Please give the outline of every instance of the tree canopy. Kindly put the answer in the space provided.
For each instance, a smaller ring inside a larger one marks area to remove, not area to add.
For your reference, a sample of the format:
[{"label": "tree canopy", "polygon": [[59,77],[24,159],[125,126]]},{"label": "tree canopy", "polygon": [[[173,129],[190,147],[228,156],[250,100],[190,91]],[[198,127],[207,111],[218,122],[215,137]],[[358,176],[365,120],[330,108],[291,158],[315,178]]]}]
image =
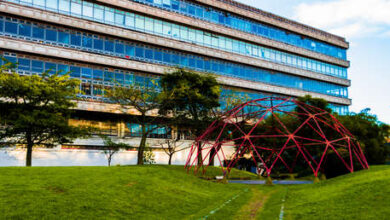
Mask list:
[{"label": "tree canopy", "polygon": [[78,93],[79,84],[79,80],[70,78],[69,75],[57,74],[50,75],[46,73],[39,75],[33,75],[23,76],[11,71],[12,66],[8,63],[0,68],[0,124],[2,125],[0,141],[10,144],[19,144],[27,146],[26,163],[27,166],[31,166],[32,154],[32,148],[38,145],[50,147],[56,144],[70,143],[73,139],[87,134],[87,130],[80,127],[69,126],[68,123],[72,109],[77,105],[73,101]]},{"label": "tree canopy", "polygon": [[199,74],[189,70],[179,68],[174,71],[165,75],[161,79],[161,86],[162,90],[161,95],[161,107],[159,111],[162,115],[172,114],[176,120],[178,124],[183,124],[188,123],[195,132],[197,134],[204,127],[204,123],[211,117],[211,111],[212,109],[220,106],[219,100],[221,91],[220,86],[215,77],[211,75]]}]

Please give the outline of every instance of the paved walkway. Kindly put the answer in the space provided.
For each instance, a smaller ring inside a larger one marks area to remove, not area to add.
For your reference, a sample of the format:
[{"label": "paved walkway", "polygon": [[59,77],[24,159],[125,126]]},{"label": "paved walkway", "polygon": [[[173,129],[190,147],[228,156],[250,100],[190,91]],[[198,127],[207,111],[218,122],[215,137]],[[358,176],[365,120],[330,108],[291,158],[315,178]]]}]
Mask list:
[{"label": "paved walkway", "polygon": [[[292,185],[307,184],[311,184],[314,182],[312,181],[294,180],[273,180],[273,184],[288,185]],[[228,183],[248,184],[259,185],[265,184],[266,181],[264,180],[229,180]]]}]

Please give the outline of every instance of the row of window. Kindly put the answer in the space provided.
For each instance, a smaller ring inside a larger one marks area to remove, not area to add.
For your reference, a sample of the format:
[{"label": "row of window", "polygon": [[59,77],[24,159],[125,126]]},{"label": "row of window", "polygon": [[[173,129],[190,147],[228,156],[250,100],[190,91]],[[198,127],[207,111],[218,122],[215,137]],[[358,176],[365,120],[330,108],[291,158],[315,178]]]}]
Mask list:
[{"label": "row of window", "polygon": [[[112,136],[118,136],[118,123],[115,121],[100,121],[92,120],[76,119],[69,119],[69,124],[73,126],[86,126],[95,128],[97,130],[94,134],[100,134]],[[171,138],[171,133],[172,133],[170,128],[163,127],[159,127],[153,124],[148,124],[145,130],[150,131],[148,138]],[[125,137],[142,137],[142,128],[140,124],[129,122],[125,122],[125,128],[124,133]]]},{"label": "row of window", "polygon": [[[16,67],[16,71],[22,74],[39,74],[45,71],[52,73],[59,71],[63,73],[70,72],[71,77],[80,79],[81,81],[80,88],[82,92],[81,97],[91,99],[104,100],[104,91],[109,89],[119,83],[123,85],[133,85],[141,87],[152,87],[158,89],[159,87],[159,78],[151,75],[141,75],[126,71],[116,69],[114,70],[103,68],[76,65],[72,64],[72,65],[56,62],[43,61],[36,59],[32,59],[25,57],[17,57],[13,54],[3,53],[5,59],[11,62],[20,64]],[[223,88],[220,100],[222,110],[231,107],[231,103],[228,103],[230,98],[240,98],[244,100],[258,99],[267,97],[270,94],[258,92],[251,92],[235,91]],[[348,106],[335,106],[331,108],[340,114],[348,113]],[[1,65],[4,61],[0,60]]]},{"label": "row of window", "polygon": [[162,36],[177,39],[184,41],[232,52],[250,56],[303,69],[343,78],[347,78],[347,69],[342,67],[302,57],[252,44],[203,31],[194,29],[168,22],[136,14],[115,9],[84,1],[73,0],[8,0],[7,1],[30,5],[64,14],[75,16],[104,23],[122,27],[133,30],[151,33]]},{"label": "row of window", "polygon": [[[4,34],[29,40],[39,40],[45,43],[55,43],[56,45],[70,47],[81,50],[97,53],[102,53],[129,59],[133,59],[174,66],[179,66],[201,71],[211,72],[232,77],[235,77],[277,85],[322,93],[336,96],[347,97],[347,91],[345,87],[296,76],[288,75],[248,66],[214,59],[209,59],[205,57],[191,55],[170,50],[164,50],[154,47],[131,43],[90,34],[66,30],[27,22],[23,23],[22,20],[5,17],[4,24],[4,32],[2,27],[3,21],[0,17],[0,34]],[[24,69],[28,68],[26,61],[19,62],[20,68]],[[93,74],[85,74],[84,78],[91,78]],[[123,80],[119,80],[118,83],[123,83]]]},{"label": "row of window", "polygon": [[290,33],[282,29],[273,27],[230,14],[210,7],[207,7],[182,0],[133,0],[133,1],[157,7],[165,9],[193,17],[201,19],[218,24],[267,38],[300,47],[327,55],[346,60],[346,50],[332,45],[315,40],[303,37],[300,35],[294,33]]},{"label": "row of window", "polygon": [[[236,98],[237,99],[241,99],[243,101],[248,101],[250,100],[266,98],[271,96],[276,97],[287,97],[282,95],[268,94],[270,93],[257,92],[239,91],[231,89],[226,88],[222,88],[221,97],[221,109],[226,110],[230,110],[231,107],[232,109],[232,103],[234,103]],[[346,105],[341,105],[330,103],[329,104],[329,108],[331,108],[333,112],[335,112],[339,114],[340,115],[344,115],[348,113],[350,108]],[[281,107],[282,110],[287,112],[295,110],[295,106],[290,105],[282,108]],[[273,100],[273,104],[274,106],[279,104],[284,101]],[[264,103],[265,106],[271,106],[271,104],[269,103]],[[255,109],[247,109],[252,111]]]}]

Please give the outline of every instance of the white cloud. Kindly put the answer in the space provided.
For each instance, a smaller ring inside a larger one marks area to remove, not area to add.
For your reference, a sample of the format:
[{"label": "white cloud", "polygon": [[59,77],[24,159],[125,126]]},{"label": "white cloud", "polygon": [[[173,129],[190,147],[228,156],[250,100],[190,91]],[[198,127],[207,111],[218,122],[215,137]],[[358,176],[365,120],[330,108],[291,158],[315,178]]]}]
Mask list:
[{"label": "white cloud", "polygon": [[384,32],[390,32],[390,0],[332,0],[334,1],[307,3],[299,4],[295,9],[295,19],[296,19],[303,23],[326,30],[333,33],[350,38],[357,37],[365,37],[374,34],[383,35]]}]

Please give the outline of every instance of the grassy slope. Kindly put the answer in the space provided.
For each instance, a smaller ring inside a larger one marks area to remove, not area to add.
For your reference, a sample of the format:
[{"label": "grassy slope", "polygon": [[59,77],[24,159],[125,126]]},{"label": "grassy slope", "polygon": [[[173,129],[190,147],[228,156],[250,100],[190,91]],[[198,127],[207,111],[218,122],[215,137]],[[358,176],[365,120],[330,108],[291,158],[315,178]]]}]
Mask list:
[{"label": "grassy slope", "polygon": [[[154,219],[169,219],[198,218],[206,215],[213,209],[217,207],[244,189],[243,185],[220,184],[200,179],[194,176],[185,173],[183,167],[167,166],[130,166],[128,167],[64,167],[0,168],[0,219],[9,218],[63,219],[75,218],[82,219],[109,218]],[[240,176],[247,175],[240,172]]]},{"label": "grassy slope", "polygon": [[[387,219],[390,214],[390,166],[374,166],[368,171],[362,171],[325,181],[319,184],[295,186],[252,186],[237,184],[220,184],[200,179],[192,175],[187,175],[183,168],[179,166],[130,166],[128,167],[64,167],[0,168],[0,218],[71,219],[80,218],[84,219],[107,218],[148,219],[198,219],[209,214],[213,210],[245,189],[249,191],[224,206],[218,211],[211,215],[211,219],[248,219],[248,210],[257,214],[257,219],[278,219],[282,200],[288,188],[284,219]],[[255,178],[255,176],[244,172],[234,171],[230,178]],[[208,171],[208,178],[218,173],[216,167]],[[258,202],[262,203],[257,212],[252,206]]]},{"label": "grassy slope", "polygon": [[390,166],[374,166],[369,170],[361,171],[351,174],[328,180],[318,184],[311,185],[293,186],[289,187],[287,196],[286,207],[286,219],[389,219],[390,215]]}]

